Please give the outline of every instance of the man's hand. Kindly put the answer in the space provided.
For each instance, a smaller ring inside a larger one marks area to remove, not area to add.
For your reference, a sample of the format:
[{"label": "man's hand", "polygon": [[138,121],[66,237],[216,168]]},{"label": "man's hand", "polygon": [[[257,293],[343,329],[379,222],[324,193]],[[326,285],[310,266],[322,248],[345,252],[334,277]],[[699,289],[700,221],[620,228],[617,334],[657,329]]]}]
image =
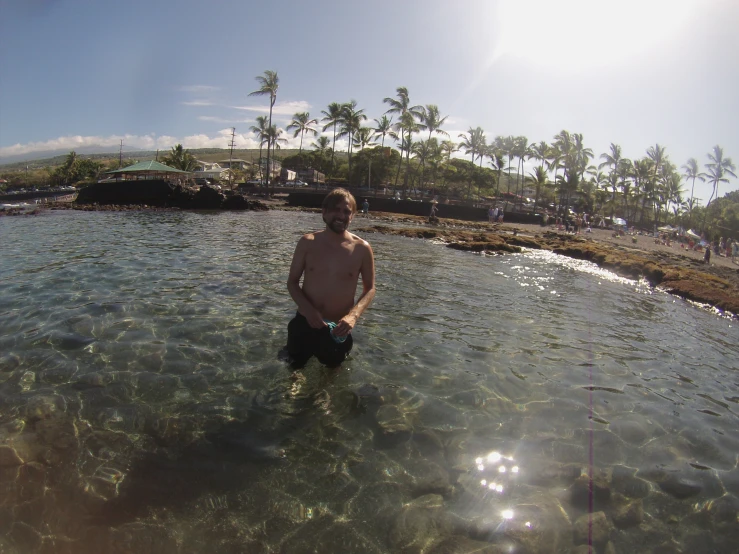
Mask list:
[{"label": "man's hand", "polygon": [[326,326],[326,324],[321,313],[317,309],[313,308],[312,310],[306,310],[306,313],[303,314],[311,327],[317,329],[319,329]]},{"label": "man's hand", "polygon": [[341,319],[337,324],[333,331],[334,335],[339,337],[346,336],[352,331],[355,326],[357,321],[357,317],[351,314],[348,314]]}]

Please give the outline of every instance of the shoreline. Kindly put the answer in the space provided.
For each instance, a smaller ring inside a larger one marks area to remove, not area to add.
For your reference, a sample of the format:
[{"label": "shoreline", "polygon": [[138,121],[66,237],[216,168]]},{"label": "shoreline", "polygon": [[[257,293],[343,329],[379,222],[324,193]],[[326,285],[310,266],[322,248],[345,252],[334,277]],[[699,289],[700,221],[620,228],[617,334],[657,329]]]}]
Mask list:
[{"label": "shoreline", "polygon": [[[655,243],[653,236],[639,235],[634,243],[631,236],[614,238],[612,231],[593,229],[591,233],[572,234],[559,231],[553,226],[544,227],[532,224],[472,222],[440,219],[439,225],[430,225],[424,217],[382,213],[374,213],[368,219],[356,218],[353,223],[354,231],[375,232],[444,241],[448,247],[465,251],[495,253],[520,252],[524,248],[549,250],[568,257],[590,261],[623,277],[634,279],[645,278],[651,285],[690,301],[713,306],[734,319],[739,319],[739,266],[727,258],[713,255],[710,264],[703,264],[703,254],[681,249],[677,243],[670,247]],[[395,226],[409,224],[414,227]],[[384,225],[386,221],[394,226]]]},{"label": "shoreline", "polygon": [[[739,319],[739,265],[724,257],[712,255],[710,264],[704,264],[702,253],[681,249],[678,243],[668,246],[655,243],[654,237],[643,235],[618,237],[613,237],[613,232],[595,228],[592,232],[575,235],[556,230],[554,226],[543,227],[535,224],[477,222],[440,218],[438,224],[429,224],[426,217],[382,212],[371,212],[367,217],[358,214],[353,221],[353,231],[358,232],[373,232],[442,241],[447,247],[466,251],[499,254],[521,252],[523,248],[549,250],[568,257],[590,261],[623,277],[634,279],[644,278],[652,285],[687,300],[712,306],[734,319]],[[18,215],[34,215],[46,210],[119,211],[138,211],[145,209],[170,212],[173,208],[156,208],[145,206],[127,206],[50,204],[32,212]],[[288,207],[283,200],[259,198],[259,203],[265,208],[286,211],[321,212],[316,208],[302,208]]]}]

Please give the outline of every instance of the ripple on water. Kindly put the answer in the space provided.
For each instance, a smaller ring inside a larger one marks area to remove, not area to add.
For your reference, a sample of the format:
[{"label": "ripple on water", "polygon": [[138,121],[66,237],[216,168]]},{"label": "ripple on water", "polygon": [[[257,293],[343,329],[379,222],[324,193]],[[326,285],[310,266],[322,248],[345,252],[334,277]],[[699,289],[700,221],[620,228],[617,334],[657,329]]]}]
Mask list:
[{"label": "ripple on water", "polygon": [[[136,552],[172,551],[185,542],[193,552],[240,550],[382,552],[422,543],[429,551],[457,544],[474,551],[495,544],[537,552],[556,545],[567,551],[583,506],[571,500],[592,457],[601,486],[636,502],[653,518],[648,536],[636,525],[611,536],[616,550],[653,549],[672,540],[687,552],[710,532],[713,546],[723,546],[737,497],[735,406],[739,394],[733,368],[736,327],[637,282],[621,279],[588,263],[541,252],[491,257],[472,256],[420,241],[377,235],[370,236],[377,259],[378,296],[356,329],[354,353],[341,370],[330,373],[314,362],[294,374],[277,357],[294,307],[283,286],[296,238],[306,229],[321,225],[319,215],[290,212],[201,214],[140,213],[125,214],[66,213],[0,223],[7,239],[0,295],[0,435],[4,456],[28,463],[0,471],[4,485],[0,520],[11,522],[13,532],[2,539],[23,552],[36,550],[46,537],[64,533],[84,553],[117,547]],[[38,234],[66,237],[50,249],[39,248]],[[616,502],[603,507],[608,519],[618,518]]]}]

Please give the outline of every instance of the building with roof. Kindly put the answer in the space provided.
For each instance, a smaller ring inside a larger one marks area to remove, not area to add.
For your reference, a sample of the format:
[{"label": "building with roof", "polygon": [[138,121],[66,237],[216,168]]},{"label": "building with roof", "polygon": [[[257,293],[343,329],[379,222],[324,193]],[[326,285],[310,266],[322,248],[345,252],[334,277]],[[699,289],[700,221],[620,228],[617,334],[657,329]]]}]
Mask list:
[{"label": "building with roof", "polygon": [[155,179],[159,179],[178,184],[182,184],[191,176],[190,172],[177,169],[152,160],[138,163],[119,169],[106,172],[104,173],[112,176],[99,182],[112,181],[142,180]]},{"label": "building with roof", "polygon": [[232,169],[247,170],[253,165],[252,162],[247,161],[242,159],[237,159],[236,158],[229,160],[221,160],[216,163],[222,167],[228,169]]}]

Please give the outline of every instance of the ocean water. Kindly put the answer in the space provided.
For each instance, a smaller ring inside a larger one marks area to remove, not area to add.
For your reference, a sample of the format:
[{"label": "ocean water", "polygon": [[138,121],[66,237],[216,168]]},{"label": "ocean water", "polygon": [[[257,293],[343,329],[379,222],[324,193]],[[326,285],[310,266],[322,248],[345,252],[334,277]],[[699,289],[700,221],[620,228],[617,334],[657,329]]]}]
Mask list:
[{"label": "ocean water", "polygon": [[361,233],[373,245],[377,267],[377,297],[356,328],[353,355],[340,369],[331,372],[312,360],[303,371],[292,372],[280,354],[294,306],[284,286],[292,252],[301,233],[322,227],[319,215],[273,211],[262,213],[46,212],[37,216],[0,219],[0,553],[431,552],[573,552],[583,543],[596,552],[737,552],[739,493],[739,375],[737,322],[639,283],[621,279],[590,264],[540,252],[491,257],[458,252],[428,241]]}]

